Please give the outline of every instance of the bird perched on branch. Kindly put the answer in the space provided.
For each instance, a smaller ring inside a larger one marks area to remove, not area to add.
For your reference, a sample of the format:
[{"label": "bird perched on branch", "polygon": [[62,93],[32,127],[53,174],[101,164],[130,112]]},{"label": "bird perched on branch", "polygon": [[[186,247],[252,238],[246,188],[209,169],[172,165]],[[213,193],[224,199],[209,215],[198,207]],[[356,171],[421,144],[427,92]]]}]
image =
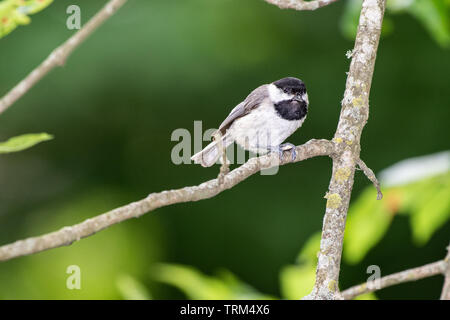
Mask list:
[{"label": "bird perched on branch", "polygon": [[252,152],[262,154],[269,152],[277,152],[281,160],[284,151],[290,149],[293,161],[296,157],[295,146],[289,143],[281,144],[286,139],[302,125],[307,115],[309,103],[305,85],[300,79],[289,77],[259,87],[250,93],[246,99],[234,108],[220,126],[215,136],[219,137],[190,159],[204,167],[209,167],[216,163],[225,148],[235,142],[243,148]]}]

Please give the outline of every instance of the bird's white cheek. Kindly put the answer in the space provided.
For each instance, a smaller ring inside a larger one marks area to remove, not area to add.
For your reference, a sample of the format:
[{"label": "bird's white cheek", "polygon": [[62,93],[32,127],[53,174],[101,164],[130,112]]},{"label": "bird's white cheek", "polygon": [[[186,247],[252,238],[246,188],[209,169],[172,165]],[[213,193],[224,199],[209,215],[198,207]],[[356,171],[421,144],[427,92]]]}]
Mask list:
[{"label": "bird's white cheek", "polygon": [[270,84],[269,87],[268,92],[269,90],[269,96],[272,102],[276,103],[283,101],[293,99],[293,95],[287,94],[285,93],[274,85],[275,84]]},{"label": "bird's white cheek", "polygon": [[306,93],[302,95],[302,100],[305,101],[309,106],[309,101],[307,93]]}]

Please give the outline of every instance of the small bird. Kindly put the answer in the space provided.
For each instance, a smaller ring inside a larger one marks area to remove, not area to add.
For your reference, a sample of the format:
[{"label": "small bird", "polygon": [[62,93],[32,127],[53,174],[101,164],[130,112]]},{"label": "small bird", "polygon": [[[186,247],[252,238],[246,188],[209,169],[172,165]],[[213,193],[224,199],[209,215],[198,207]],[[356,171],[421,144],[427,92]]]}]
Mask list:
[{"label": "small bird", "polygon": [[305,84],[299,79],[292,77],[287,77],[269,84],[265,84],[252,91],[244,101],[237,105],[219,127],[220,140],[211,143],[191,158],[195,163],[200,164],[204,167],[209,167],[216,163],[222,154],[222,150],[234,142],[246,150],[260,154],[275,152],[282,158],[283,151],[291,149],[292,161],[296,158],[295,146],[290,143],[280,144],[302,125],[307,115],[309,102]]}]

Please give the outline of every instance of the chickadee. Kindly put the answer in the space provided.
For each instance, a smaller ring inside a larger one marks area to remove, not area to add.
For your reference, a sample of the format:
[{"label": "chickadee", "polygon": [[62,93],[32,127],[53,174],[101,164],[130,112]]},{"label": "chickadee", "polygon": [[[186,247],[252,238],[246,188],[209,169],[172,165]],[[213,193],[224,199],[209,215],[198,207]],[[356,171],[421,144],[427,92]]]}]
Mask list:
[{"label": "chickadee", "polygon": [[262,154],[269,152],[277,152],[281,159],[284,150],[292,149],[292,161],[296,158],[295,145],[288,143],[280,144],[301,126],[306,118],[309,103],[305,85],[301,80],[291,77],[281,79],[270,84],[265,84],[257,88],[242,102],[234,108],[218,129],[221,135],[221,141],[214,141],[190,159],[204,167],[210,167],[218,160],[222,153],[219,147],[226,147],[235,142],[243,148],[252,152]]}]

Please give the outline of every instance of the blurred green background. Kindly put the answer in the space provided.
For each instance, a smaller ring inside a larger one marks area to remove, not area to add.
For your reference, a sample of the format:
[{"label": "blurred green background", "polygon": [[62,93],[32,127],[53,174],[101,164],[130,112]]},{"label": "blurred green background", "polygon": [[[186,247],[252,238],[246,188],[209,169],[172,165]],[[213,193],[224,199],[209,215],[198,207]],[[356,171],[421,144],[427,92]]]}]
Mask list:
[{"label": "blurred green background", "polygon": [[[217,175],[218,166],[207,169],[192,165],[176,165],[171,162],[171,150],[177,143],[169,139],[176,128],[187,128],[192,134],[194,120],[203,120],[203,130],[216,127],[232,108],[257,86],[287,76],[299,77],[306,82],[311,104],[308,120],[288,141],[298,145],[312,138],[331,138],[336,127],[349,64],[345,54],[353,45],[341,17],[349,14],[345,0],[311,13],[281,10],[260,0],[131,0],[74,52],[64,67],[54,70],[0,117],[0,141],[23,133],[48,132],[56,138],[25,151],[0,156],[0,245],[58,229],[143,197],[152,192],[198,184]],[[240,280],[271,297],[283,296],[280,287],[280,270],[294,263],[300,250],[314,233],[321,229],[325,205],[325,196],[331,173],[331,161],[326,158],[318,158],[293,165],[283,166],[275,176],[256,175],[212,199],[162,208],[140,218],[122,223],[72,245],[0,263],[0,299],[107,299],[136,298],[138,294],[157,299],[184,298],[185,294],[161,282],[172,270],[160,263],[188,265],[205,274],[225,273],[228,283]],[[402,159],[448,150],[449,146],[450,87],[450,54],[445,41],[437,39],[412,15],[399,13],[388,16],[386,32],[380,43],[371,93],[371,115],[362,137],[362,158],[376,172]],[[66,28],[66,8],[72,4],[80,5],[83,25],[106,1],[58,1],[33,16],[30,26],[21,27],[0,40],[0,95],[6,93],[74,32]],[[356,265],[343,261],[340,285],[341,289],[366,281],[368,265],[379,265],[383,275],[442,259],[449,241],[450,222],[444,220],[427,242],[420,245],[414,241],[408,216],[395,214],[384,236]],[[442,277],[432,278],[377,291],[379,299],[437,299],[440,293]],[[70,265],[81,266],[82,290],[66,290],[66,268]],[[357,173],[353,195],[355,200],[369,183],[361,173]]]}]

